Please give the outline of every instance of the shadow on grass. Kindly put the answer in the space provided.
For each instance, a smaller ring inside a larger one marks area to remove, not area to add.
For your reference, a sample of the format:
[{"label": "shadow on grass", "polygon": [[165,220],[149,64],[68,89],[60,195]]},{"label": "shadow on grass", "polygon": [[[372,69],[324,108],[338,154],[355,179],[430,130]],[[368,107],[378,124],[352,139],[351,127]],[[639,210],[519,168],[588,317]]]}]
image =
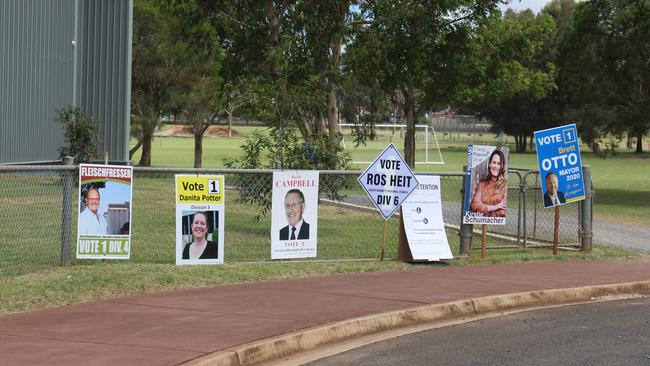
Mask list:
[{"label": "shadow on grass", "polygon": [[[597,188],[594,198],[594,205],[621,206],[648,209],[648,202],[650,202],[650,191],[635,191],[619,189],[605,188]],[[612,214],[616,214],[614,211]]]}]

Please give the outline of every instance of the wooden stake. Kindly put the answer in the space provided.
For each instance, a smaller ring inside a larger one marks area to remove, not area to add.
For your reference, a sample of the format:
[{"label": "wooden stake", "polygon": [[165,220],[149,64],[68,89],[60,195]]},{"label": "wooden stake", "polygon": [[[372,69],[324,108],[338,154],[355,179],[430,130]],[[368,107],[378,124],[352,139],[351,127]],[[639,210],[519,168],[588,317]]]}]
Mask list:
[{"label": "wooden stake", "polygon": [[554,207],[555,208],[554,215],[555,213],[554,228],[553,250],[553,255],[557,255],[558,253],[559,230],[560,218],[560,209],[559,205]]},{"label": "wooden stake", "polygon": [[487,228],[486,230],[487,225],[483,223],[482,228],[482,241],[481,254],[481,258],[486,258],[486,240]]},{"label": "wooden stake", "polygon": [[385,220],[384,226],[383,237],[381,248],[381,255],[380,260],[384,261],[385,247],[385,243],[387,239],[387,232],[388,224],[388,220]]},{"label": "wooden stake", "polygon": [[104,151],[104,164],[107,165],[108,165],[109,156],[109,152],[108,151]]}]

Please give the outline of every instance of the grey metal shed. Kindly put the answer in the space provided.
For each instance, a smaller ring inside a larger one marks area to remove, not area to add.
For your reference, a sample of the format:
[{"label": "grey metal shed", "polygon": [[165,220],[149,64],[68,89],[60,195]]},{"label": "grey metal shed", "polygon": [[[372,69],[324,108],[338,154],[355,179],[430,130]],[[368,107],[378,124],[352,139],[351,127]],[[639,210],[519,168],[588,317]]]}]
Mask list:
[{"label": "grey metal shed", "polygon": [[46,161],[58,159],[58,149],[64,141],[62,124],[54,121],[55,109],[71,105],[77,106],[101,121],[99,133],[102,151],[108,151],[112,160],[128,160],[129,141],[131,66],[132,0],[1,0],[0,5],[0,163]]}]

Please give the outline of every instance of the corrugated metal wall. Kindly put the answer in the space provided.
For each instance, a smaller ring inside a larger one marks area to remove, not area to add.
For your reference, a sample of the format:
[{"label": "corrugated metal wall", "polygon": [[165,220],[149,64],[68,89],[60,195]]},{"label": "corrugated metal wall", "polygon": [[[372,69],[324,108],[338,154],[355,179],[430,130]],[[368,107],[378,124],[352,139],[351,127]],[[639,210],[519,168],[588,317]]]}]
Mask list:
[{"label": "corrugated metal wall", "polygon": [[132,0],[81,0],[80,5],[80,20],[78,34],[79,47],[77,97],[78,105],[85,111],[94,115],[104,122],[104,126],[100,129],[99,134],[109,152],[111,160],[128,160],[130,107]]},{"label": "corrugated metal wall", "polygon": [[62,125],[54,120],[55,110],[68,105],[77,105],[103,122],[100,131],[101,149],[109,151],[111,159],[124,160],[128,159],[128,141],[130,114],[130,80],[131,56],[132,0],[0,0],[0,163],[51,160],[58,159],[57,148],[64,142]]}]

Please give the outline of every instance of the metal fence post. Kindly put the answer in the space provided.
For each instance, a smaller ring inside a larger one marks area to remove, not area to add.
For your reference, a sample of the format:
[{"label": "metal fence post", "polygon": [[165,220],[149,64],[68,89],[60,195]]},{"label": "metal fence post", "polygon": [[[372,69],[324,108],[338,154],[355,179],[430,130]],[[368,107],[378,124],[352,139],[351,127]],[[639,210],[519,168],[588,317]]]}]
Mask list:
[{"label": "metal fence post", "polygon": [[[528,178],[533,173],[529,171],[524,174],[520,183],[520,191],[523,197],[523,201],[521,206],[523,211],[523,215],[521,216],[522,234],[522,245],[525,249],[527,246],[527,235],[528,235],[527,231],[528,227],[527,218],[527,211],[526,201],[527,197],[525,192],[527,187],[528,182]],[[536,221],[536,212],[534,218]],[[536,211],[536,205],[535,208]],[[519,245],[519,239],[518,242]]]},{"label": "metal fence post", "polygon": [[[71,170],[65,170],[63,173],[62,218],[61,231],[61,250],[60,265],[63,266],[68,265],[70,261],[71,251],[71,231],[72,209],[72,193],[74,176],[75,172]],[[73,165],[73,158],[69,156],[63,157],[63,165],[68,166]]]},{"label": "metal fence post", "polygon": [[[525,237],[526,213],[526,207],[525,203],[526,199],[525,190],[525,179],[527,175],[522,176],[520,172],[516,172],[519,178],[519,186],[518,209],[517,236],[517,244],[518,246],[522,245],[521,239],[522,237],[521,233],[522,229],[522,222],[523,224],[524,235]],[[523,244],[525,248],[526,244],[524,239]]]},{"label": "metal fence post", "polygon": [[593,196],[594,191],[591,176],[591,170],[590,166],[584,165],[582,168],[583,172],[585,199],[580,202],[580,208],[581,212],[580,219],[580,229],[581,251],[586,252],[591,252],[592,248],[592,239],[593,235],[592,230]]},{"label": "metal fence post", "polygon": [[470,253],[471,244],[473,228],[473,224],[463,224],[463,210],[464,194],[465,190],[466,182],[468,178],[466,172],[468,166],[464,165],[463,168],[464,175],[463,176],[461,190],[460,189],[461,197],[461,209],[460,232],[460,242],[459,249],[461,255],[469,255]]}]

